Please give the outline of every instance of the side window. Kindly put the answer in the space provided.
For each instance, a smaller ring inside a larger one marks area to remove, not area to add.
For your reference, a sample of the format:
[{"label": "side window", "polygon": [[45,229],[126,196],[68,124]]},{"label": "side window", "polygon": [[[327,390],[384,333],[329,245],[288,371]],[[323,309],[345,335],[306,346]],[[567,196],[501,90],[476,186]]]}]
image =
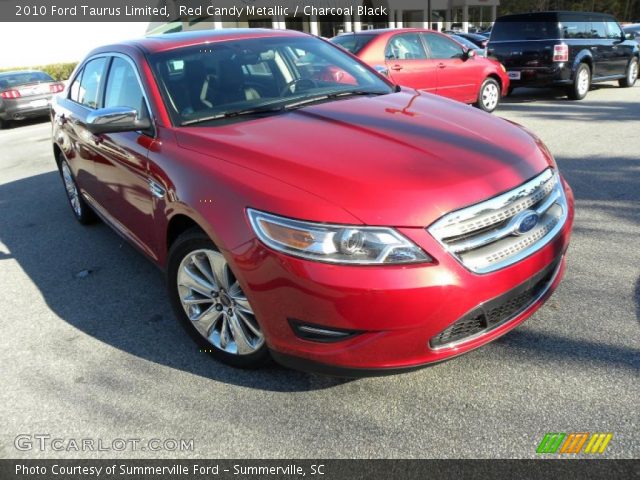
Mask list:
[{"label": "side window", "polygon": [[426,59],[427,55],[419,36],[417,33],[405,34],[397,35],[391,38],[386,47],[385,56],[388,59],[397,60]]},{"label": "side window", "polygon": [[622,35],[622,31],[620,27],[617,22],[611,21],[606,22],[606,23],[608,34],[608,38],[610,39],[614,39],[618,40],[621,39]]},{"label": "side window", "polygon": [[563,34],[562,38],[569,39],[579,39],[592,38],[591,26],[591,22],[577,21],[564,21],[562,24],[562,30]]},{"label": "side window", "polygon": [[607,38],[607,33],[605,23],[601,21],[591,21],[591,38],[602,39]]},{"label": "side window", "polygon": [[461,46],[453,41],[440,35],[432,34],[425,34],[424,36],[431,53],[431,58],[438,59],[446,59],[459,58],[463,55],[463,50]]},{"label": "side window", "polygon": [[117,106],[128,107],[136,109],[141,117],[146,111],[146,107],[142,90],[135,72],[130,63],[119,57],[114,57],[108,75],[105,94],[104,107],[113,107]]},{"label": "side window", "polygon": [[98,108],[100,90],[103,73],[106,62],[106,58],[102,57],[89,61],[84,67],[81,77],[79,75],[76,79],[80,78],[79,84],[76,88],[75,81],[71,89],[71,99],[83,105],[92,109]]},{"label": "side window", "polygon": [[74,101],[78,103],[80,103],[79,99],[80,97],[80,90],[81,92],[80,86],[83,73],[82,69],[77,75],[70,88],[70,93],[69,98]]}]

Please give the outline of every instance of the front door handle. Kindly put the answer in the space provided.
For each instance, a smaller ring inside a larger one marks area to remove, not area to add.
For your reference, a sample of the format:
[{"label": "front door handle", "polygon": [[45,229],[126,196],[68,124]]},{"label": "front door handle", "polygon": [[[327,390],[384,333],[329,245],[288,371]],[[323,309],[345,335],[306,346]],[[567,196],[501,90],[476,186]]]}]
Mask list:
[{"label": "front door handle", "polygon": [[151,194],[155,197],[158,198],[164,198],[166,192],[164,188],[159,184],[153,180],[149,178],[148,182]]},{"label": "front door handle", "polygon": [[441,69],[446,68],[446,64],[442,63],[440,63],[436,66]]},{"label": "front door handle", "polygon": [[402,70],[403,67],[400,65],[396,64],[391,67],[391,70],[397,71]]},{"label": "front door handle", "polygon": [[62,126],[67,122],[67,120],[64,114],[57,114],[55,117],[55,121],[57,125]]}]

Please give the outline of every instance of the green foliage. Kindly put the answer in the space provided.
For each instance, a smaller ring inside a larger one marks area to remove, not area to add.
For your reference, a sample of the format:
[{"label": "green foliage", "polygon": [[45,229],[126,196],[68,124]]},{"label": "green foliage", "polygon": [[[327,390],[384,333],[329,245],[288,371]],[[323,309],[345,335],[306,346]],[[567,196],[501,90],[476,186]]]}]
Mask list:
[{"label": "green foliage", "polygon": [[25,70],[37,70],[42,71],[50,75],[55,81],[67,80],[70,76],[77,64],[77,62],[72,62],[68,63],[58,63],[45,65],[24,67],[0,68],[0,72],[4,71]]}]

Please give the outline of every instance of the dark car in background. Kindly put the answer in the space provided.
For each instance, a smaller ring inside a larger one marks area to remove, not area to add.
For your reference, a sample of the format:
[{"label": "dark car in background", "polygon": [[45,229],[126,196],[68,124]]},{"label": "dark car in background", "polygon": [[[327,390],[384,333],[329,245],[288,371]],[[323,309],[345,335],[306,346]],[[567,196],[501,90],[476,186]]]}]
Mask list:
[{"label": "dark car in background", "polygon": [[486,48],[488,41],[488,37],[477,33],[468,33],[457,31],[447,31],[444,33],[451,34],[455,34],[455,35],[466,39],[474,44],[478,47],[482,49]]},{"label": "dark car in background", "polygon": [[628,37],[629,37],[630,34],[630,39],[634,39],[638,42],[640,42],[640,22],[639,24],[635,24],[627,25],[623,26],[623,30]]},{"label": "dark car in background", "polygon": [[471,41],[457,34],[449,33],[448,36],[462,45],[467,48],[475,51],[478,56],[486,57],[486,49],[481,47],[480,47]]},{"label": "dark car in background", "polygon": [[64,84],[57,82],[49,75],[41,71],[11,71],[0,73],[0,128],[5,128],[10,120],[20,120],[42,116],[48,116],[52,96],[64,90]]},{"label": "dark car in background", "polygon": [[606,14],[574,12],[538,12],[504,16],[497,19],[493,27],[488,47],[488,55],[497,59],[506,67],[511,83],[511,89],[523,86],[565,86],[570,99],[579,100],[586,96],[592,83],[617,80],[622,88],[633,86],[638,76],[639,47],[637,42],[629,39],[613,16]]}]

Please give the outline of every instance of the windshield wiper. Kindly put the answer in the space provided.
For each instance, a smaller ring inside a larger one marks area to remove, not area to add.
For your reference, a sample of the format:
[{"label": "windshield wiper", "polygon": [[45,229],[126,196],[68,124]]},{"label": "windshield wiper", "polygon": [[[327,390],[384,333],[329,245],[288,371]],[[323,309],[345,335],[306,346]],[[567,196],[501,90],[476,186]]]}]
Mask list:
[{"label": "windshield wiper", "polygon": [[185,121],[179,125],[185,126],[212,121],[231,118],[248,115],[256,115],[266,113],[275,113],[297,108],[301,107],[308,104],[330,99],[353,96],[383,95],[389,92],[378,91],[358,90],[349,90],[345,91],[341,91],[305,98],[292,102],[284,104],[279,103],[275,105],[270,104],[242,110],[223,112],[208,116]]},{"label": "windshield wiper", "polygon": [[316,96],[301,99],[297,101],[285,104],[283,108],[288,109],[297,108],[308,104],[330,99],[340,98],[352,96],[384,95],[389,92],[361,90],[349,90],[347,91],[343,91],[333,92]]},{"label": "windshield wiper", "polygon": [[283,111],[284,107],[280,105],[267,105],[258,107],[242,110],[217,113],[213,115],[185,121],[180,124],[182,126],[186,126],[215,120],[232,118],[240,116],[267,113],[275,113]]}]

